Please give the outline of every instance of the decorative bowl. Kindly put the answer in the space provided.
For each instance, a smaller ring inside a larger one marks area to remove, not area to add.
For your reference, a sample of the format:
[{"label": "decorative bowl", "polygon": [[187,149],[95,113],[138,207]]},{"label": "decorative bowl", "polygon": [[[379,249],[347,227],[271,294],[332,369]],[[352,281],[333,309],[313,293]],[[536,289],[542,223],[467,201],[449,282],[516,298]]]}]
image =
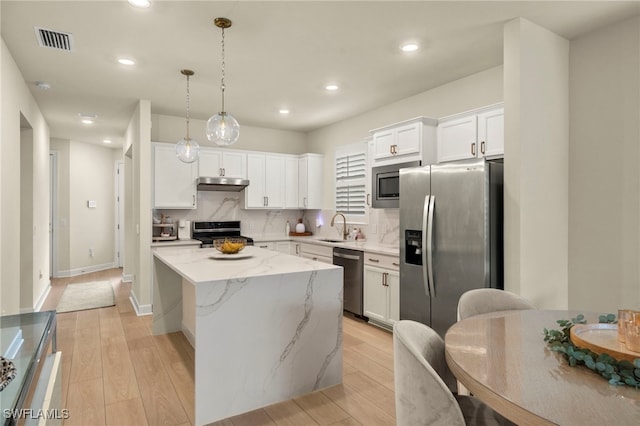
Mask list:
[{"label": "decorative bowl", "polygon": [[0,356],[0,392],[15,378],[17,371],[12,361],[4,357]]},{"label": "decorative bowl", "polygon": [[246,245],[246,239],[242,238],[232,237],[228,237],[223,239],[215,239],[213,242],[214,247],[219,251],[224,254],[235,254],[243,250]]}]

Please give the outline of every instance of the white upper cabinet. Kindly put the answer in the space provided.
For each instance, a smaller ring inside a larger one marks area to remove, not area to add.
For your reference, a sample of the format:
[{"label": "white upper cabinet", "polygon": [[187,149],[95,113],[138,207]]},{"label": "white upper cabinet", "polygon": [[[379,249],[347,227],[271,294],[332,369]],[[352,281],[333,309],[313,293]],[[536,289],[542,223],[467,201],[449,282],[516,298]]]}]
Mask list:
[{"label": "white upper cabinet", "polygon": [[284,198],[284,209],[299,209],[299,160],[296,156],[285,157],[285,161]]},{"label": "white upper cabinet", "polygon": [[443,162],[482,157],[496,157],[504,154],[504,110],[500,104],[441,119],[438,126],[438,148],[437,152],[438,162]]},{"label": "white upper cabinet", "polygon": [[199,176],[204,177],[226,177],[247,179],[247,154],[243,152],[211,148],[201,148],[199,163]]},{"label": "white upper cabinet", "polygon": [[496,109],[478,114],[478,126],[479,156],[491,157],[504,155],[504,108],[498,108]]},{"label": "white upper cabinet", "polygon": [[245,190],[245,208],[261,208],[272,209],[284,207],[284,195],[285,157],[277,154],[267,154],[251,153],[247,155],[247,176],[250,182],[248,187]]},{"label": "white upper cabinet", "polygon": [[299,157],[298,162],[298,207],[302,209],[322,209],[323,193],[323,178],[324,156],[319,154],[304,154]]},{"label": "white upper cabinet", "polygon": [[244,209],[321,209],[323,194],[323,177],[324,157],[319,154],[309,154],[295,155],[270,153],[250,152],[247,156],[247,176],[250,182],[249,186],[245,190],[245,196]]},{"label": "white upper cabinet", "polygon": [[436,162],[436,132],[437,120],[424,117],[418,117],[418,118],[372,130],[373,150],[373,161],[374,165],[383,165],[418,160],[425,164],[431,164]]},{"label": "white upper cabinet", "polygon": [[153,143],[153,208],[170,209],[196,209],[196,179],[198,175],[198,163],[184,163],[177,158],[174,144]]}]

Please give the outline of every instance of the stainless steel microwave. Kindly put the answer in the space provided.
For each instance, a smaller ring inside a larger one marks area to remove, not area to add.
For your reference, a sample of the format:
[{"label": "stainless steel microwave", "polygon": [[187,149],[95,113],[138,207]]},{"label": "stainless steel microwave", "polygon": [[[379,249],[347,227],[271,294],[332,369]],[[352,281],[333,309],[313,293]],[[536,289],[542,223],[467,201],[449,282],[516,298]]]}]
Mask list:
[{"label": "stainless steel microwave", "polygon": [[421,161],[408,162],[376,167],[372,167],[372,208],[399,208],[399,170],[402,168],[416,167],[421,166]]}]

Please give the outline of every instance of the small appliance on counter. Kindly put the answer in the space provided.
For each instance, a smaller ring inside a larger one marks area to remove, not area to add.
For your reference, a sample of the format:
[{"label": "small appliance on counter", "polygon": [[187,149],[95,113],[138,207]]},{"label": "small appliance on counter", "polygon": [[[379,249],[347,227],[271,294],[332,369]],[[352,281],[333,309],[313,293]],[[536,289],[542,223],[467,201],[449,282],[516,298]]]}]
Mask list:
[{"label": "small appliance on counter", "polygon": [[191,238],[191,221],[185,220],[181,220],[179,221],[178,230],[178,239],[181,240],[190,240]]},{"label": "small appliance on counter", "polygon": [[241,221],[193,221],[191,224],[191,235],[193,239],[201,241],[201,248],[209,248],[214,247],[213,240],[228,237],[240,237],[246,239],[246,245],[254,245],[253,239],[249,237],[245,237],[241,235]]}]

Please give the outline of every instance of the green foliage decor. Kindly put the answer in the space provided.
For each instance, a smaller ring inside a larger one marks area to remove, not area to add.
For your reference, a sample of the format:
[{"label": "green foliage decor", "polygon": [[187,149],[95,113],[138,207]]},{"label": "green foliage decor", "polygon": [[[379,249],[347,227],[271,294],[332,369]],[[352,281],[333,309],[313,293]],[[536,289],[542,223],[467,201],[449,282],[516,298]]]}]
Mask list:
[{"label": "green foliage decor", "polygon": [[[570,340],[570,329],[576,324],[585,324],[584,315],[580,314],[570,320],[557,320],[560,330],[550,329],[544,328],[544,340],[548,345],[550,350],[562,353],[571,366],[583,365],[605,378],[613,385],[623,385],[632,386],[638,389],[640,386],[640,358],[637,358],[632,362],[625,360],[619,361],[607,354],[598,354],[588,349],[576,347]],[[599,315],[599,323],[616,323],[616,316],[612,314]]]}]

